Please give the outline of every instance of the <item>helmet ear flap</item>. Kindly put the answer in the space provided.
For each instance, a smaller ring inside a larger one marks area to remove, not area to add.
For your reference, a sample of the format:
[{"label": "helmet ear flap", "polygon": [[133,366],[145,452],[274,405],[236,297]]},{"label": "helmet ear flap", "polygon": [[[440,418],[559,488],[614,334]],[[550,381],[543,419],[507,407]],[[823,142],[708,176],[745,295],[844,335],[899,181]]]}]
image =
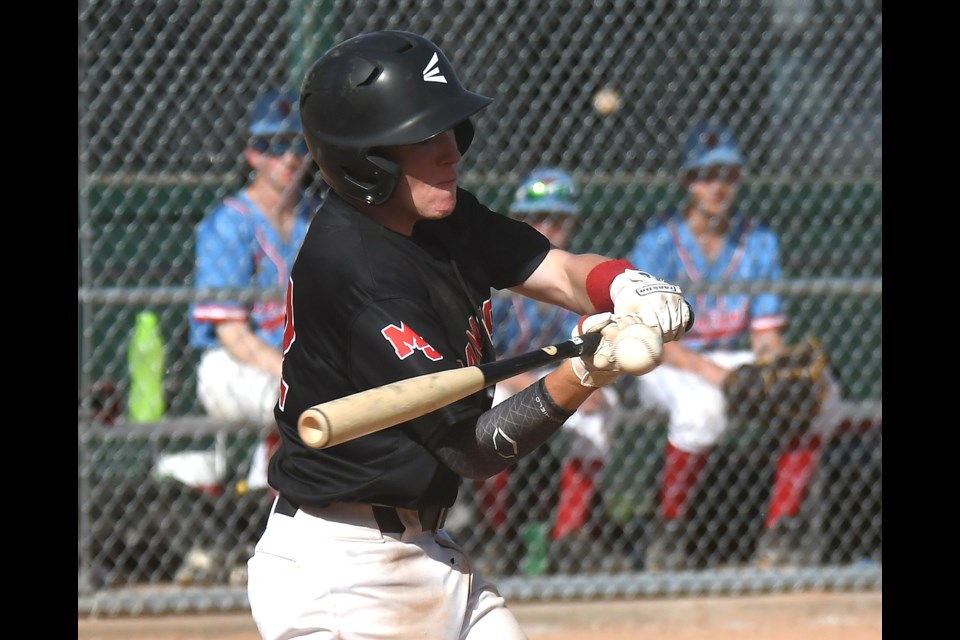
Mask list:
[{"label": "helmet ear flap", "polygon": [[390,198],[396,187],[401,173],[400,166],[395,162],[383,156],[370,153],[367,157],[367,162],[374,167],[371,183],[366,186],[365,194],[361,199],[371,204],[380,205]]},{"label": "helmet ear flap", "polygon": [[387,201],[393,193],[399,180],[401,171],[398,164],[382,155],[377,154],[373,150],[360,160],[345,154],[342,162],[336,164],[341,187],[346,195],[369,204],[380,205]]}]

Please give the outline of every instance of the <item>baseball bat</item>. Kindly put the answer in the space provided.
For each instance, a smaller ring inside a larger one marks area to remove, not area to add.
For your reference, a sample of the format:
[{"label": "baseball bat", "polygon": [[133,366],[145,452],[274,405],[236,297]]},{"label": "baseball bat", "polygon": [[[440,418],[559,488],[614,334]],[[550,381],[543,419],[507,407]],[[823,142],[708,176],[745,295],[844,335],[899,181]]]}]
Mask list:
[{"label": "baseball bat", "polygon": [[427,374],[398,381],[315,405],[302,412],[298,421],[299,436],[310,447],[320,449],[334,446],[424,415],[513,376],[547,365],[558,360],[594,353],[599,346],[602,336],[600,332],[593,332],[513,357],[473,366]]}]

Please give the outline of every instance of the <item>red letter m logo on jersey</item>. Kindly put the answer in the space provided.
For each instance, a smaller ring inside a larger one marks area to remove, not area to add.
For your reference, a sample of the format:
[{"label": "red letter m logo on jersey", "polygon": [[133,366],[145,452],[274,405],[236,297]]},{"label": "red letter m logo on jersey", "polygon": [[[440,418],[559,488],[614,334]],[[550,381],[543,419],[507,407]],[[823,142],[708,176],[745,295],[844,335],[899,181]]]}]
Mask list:
[{"label": "red letter m logo on jersey", "polygon": [[439,361],[444,357],[437,351],[418,334],[401,322],[399,327],[395,325],[388,325],[381,330],[381,334],[389,341],[400,360],[404,360],[417,350],[422,351],[430,361]]}]

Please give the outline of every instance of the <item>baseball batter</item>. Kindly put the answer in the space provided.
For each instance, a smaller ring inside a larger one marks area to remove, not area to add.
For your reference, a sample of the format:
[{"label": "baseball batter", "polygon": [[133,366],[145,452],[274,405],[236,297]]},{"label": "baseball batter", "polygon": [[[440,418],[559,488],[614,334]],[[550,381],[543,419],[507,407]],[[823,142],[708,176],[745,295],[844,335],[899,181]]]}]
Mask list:
[{"label": "baseball batter", "polygon": [[276,411],[282,442],[270,463],[269,482],[279,493],[248,568],[248,593],[252,614],[264,638],[457,638],[506,640],[525,636],[494,586],[475,571],[469,554],[442,529],[445,510],[455,502],[462,478],[486,479],[536,451],[591,394],[621,375],[614,361],[590,356],[576,357],[494,408],[490,393],[481,392],[414,420],[330,448],[309,449],[298,436],[299,413],[314,404],[401,379],[490,361],[490,290],[508,288],[587,315],[582,330],[607,332],[618,317],[659,325],[667,341],[682,335],[691,316],[678,288],[635,271],[626,261],[553,249],[545,237],[531,227],[490,210],[457,184],[458,164],[474,138],[473,116],[492,102],[490,98],[465,90],[441,49],[417,34],[387,30],[358,35],[332,48],[311,66],[300,90],[301,119],[308,146],[331,190],[310,226],[288,282],[283,371]]},{"label": "baseball batter", "polygon": [[[669,414],[667,448],[660,508],[666,526],[651,546],[647,564],[648,568],[680,568],[685,559],[665,552],[666,538],[680,534],[671,524],[685,517],[690,496],[707,461],[706,454],[716,445],[729,424],[721,385],[730,370],[754,360],[759,353],[774,353],[783,348],[782,331],[788,321],[780,295],[769,293],[696,296],[697,324],[680,342],[664,345],[664,364],[638,380],[641,403],[665,409]],[[686,136],[680,177],[688,195],[685,204],[655,219],[637,241],[630,258],[641,268],[675,281],[775,281],[781,278],[779,239],[772,230],[756,218],[745,214],[735,206],[744,160],[732,131],[721,123],[708,123],[695,126]],[[812,468],[808,465],[789,464],[784,480],[795,488],[804,486]],[[815,424],[815,431],[831,424],[825,416]],[[802,450],[796,461],[809,461],[813,458]]]}]

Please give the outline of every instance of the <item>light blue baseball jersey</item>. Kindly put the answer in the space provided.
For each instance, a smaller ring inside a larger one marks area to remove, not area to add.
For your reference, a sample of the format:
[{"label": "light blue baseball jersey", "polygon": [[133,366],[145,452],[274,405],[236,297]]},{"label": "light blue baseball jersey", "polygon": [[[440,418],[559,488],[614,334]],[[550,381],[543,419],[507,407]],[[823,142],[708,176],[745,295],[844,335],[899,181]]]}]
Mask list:
[{"label": "light blue baseball jersey", "polygon": [[[704,254],[680,212],[673,210],[652,220],[650,226],[638,239],[629,257],[634,266],[668,282],[695,282],[777,280],[781,278],[779,243],[777,236],[768,226],[739,212],[732,212],[730,228],[723,247],[716,260],[711,263]],[[698,295],[691,301],[696,315],[694,327],[683,339],[683,345],[695,350],[749,348],[748,336],[751,329],[780,328],[788,324],[780,296],[772,293],[758,294]]]},{"label": "light blue baseball jersey", "polygon": [[[301,246],[311,218],[320,202],[301,198],[290,239],[284,240],[263,213],[242,190],[225,200],[207,215],[198,227],[196,235],[196,288],[286,288],[294,261]],[[282,348],[285,316],[285,302],[281,299],[246,302],[223,300],[201,301],[191,305],[190,322],[190,341],[192,346],[201,349],[218,346],[214,324],[224,321],[247,320],[256,335],[266,343],[278,349]]]},{"label": "light blue baseball jersey", "polygon": [[513,357],[541,347],[569,340],[573,328],[580,318],[578,314],[562,308],[504,291],[497,293],[492,302],[493,336],[498,358]]}]

